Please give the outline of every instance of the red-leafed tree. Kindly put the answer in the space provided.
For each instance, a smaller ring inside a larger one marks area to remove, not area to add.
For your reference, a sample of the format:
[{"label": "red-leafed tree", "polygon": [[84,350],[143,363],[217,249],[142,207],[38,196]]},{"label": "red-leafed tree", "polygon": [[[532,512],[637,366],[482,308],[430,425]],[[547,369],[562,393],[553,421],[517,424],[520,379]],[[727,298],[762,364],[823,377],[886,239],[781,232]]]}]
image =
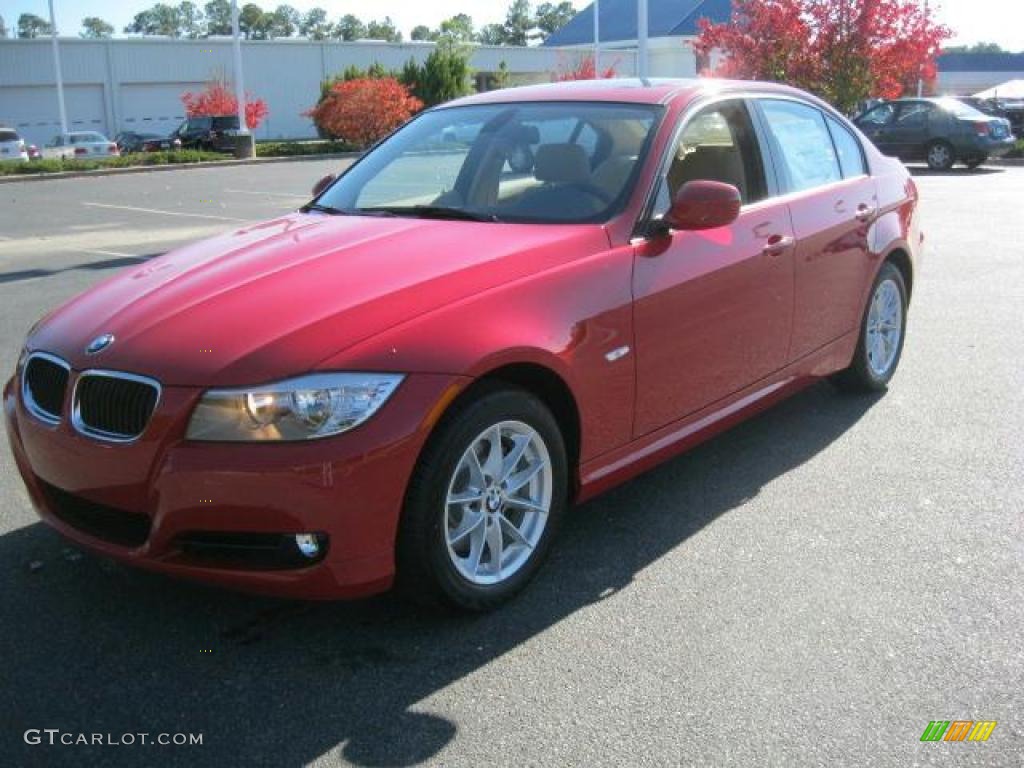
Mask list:
[{"label": "red-leafed tree", "polygon": [[[186,92],[181,95],[181,100],[189,117],[204,116],[233,115],[237,113],[237,99],[227,84],[221,81],[211,81],[198,93]],[[269,112],[268,108],[264,100],[247,93],[245,109],[246,120],[249,130],[255,130]]]},{"label": "red-leafed tree", "polygon": [[598,74],[595,65],[594,55],[586,55],[578,58],[571,62],[561,62],[558,70],[554,76],[556,82],[599,79],[608,79],[616,77],[616,62],[606,67]]},{"label": "red-leafed tree", "polygon": [[919,78],[928,81],[935,77],[935,60],[943,41],[951,37],[951,31],[936,21],[931,11],[914,0],[734,0],[732,18],[726,23],[712,24],[702,19],[695,49],[701,58],[723,57],[710,75],[781,81],[815,92],[843,111],[852,111],[858,103],[871,96],[896,98],[915,86]]},{"label": "red-leafed tree", "polygon": [[326,134],[359,147],[368,146],[397,128],[423,107],[423,102],[410,95],[409,89],[392,77],[360,78],[334,84],[327,96],[316,106],[306,113]]}]

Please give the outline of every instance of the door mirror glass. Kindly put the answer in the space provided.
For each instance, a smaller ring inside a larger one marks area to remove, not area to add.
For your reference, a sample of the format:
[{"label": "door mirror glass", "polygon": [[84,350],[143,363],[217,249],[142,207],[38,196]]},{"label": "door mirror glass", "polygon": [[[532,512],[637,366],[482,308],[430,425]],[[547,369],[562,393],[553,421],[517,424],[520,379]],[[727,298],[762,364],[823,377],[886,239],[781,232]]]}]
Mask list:
[{"label": "door mirror glass", "polygon": [[738,218],[741,206],[741,196],[738,188],[727,183],[705,180],[696,180],[685,183],[677,193],[668,212],[664,215],[664,223],[674,230],[705,230],[729,225]]},{"label": "door mirror glass", "polygon": [[334,174],[328,174],[320,179],[313,187],[312,192],[313,197],[317,197],[329,186],[334,182],[336,175]]}]

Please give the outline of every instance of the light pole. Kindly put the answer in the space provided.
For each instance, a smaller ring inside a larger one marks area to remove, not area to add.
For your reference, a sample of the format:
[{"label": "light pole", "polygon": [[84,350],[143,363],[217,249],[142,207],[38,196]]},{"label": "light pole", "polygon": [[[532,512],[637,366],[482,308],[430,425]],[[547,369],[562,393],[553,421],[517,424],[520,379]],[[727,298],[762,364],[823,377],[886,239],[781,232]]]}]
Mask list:
[{"label": "light pole", "polygon": [[599,0],[594,0],[593,5],[594,21],[593,19],[594,41],[594,51],[593,56],[594,62],[595,78],[599,78],[600,66],[600,40],[599,11],[600,7]]},{"label": "light pole", "polygon": [[235,157],[252,157],[255,153],[253,138],[249,131],[246,120],[246,105],[239,28],[239,14],[237,0],[233,0],[231,5],[234,63],[234,79],[239,125],[239,131],[236,137],[235,152]]},{"label": "light pole", "polygon": [[648,9],[647,0],[638,0],[638,74],[641,79],[646,79],[648,76]]},{"label": "light pole", "polygon": [[[921,69],[919,66],[919,76],[917,84],[917,98],[921,98],[923,95],[923,79]],[[927,22],[929,13],[929,0],[924,0],[924,21]]]},{"label": "light pole", "polygon": [[61,127],[61,133],[65,135],[68,131],[67,116],[63,90],[62,71],[60,57],[59,46],[57,38],[57,29],[53,6],[53,0],[48,0],[51,30],[51,36],[57,94],[58,98],[59,112]]}]

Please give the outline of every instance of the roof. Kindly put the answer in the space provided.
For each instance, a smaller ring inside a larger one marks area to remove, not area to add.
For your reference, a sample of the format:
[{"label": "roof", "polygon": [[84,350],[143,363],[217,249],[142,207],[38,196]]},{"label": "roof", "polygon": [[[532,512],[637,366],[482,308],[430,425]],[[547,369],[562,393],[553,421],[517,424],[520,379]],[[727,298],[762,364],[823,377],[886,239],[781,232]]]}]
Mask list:
[{"label": "roof", "polygon": [[937,60],[939,72],[1024,72],[1024,53],[946,53],[939,56]]},{"label": "roof", "polygon": [[[732,0],[648,0],[648,34],[650,38],[694,36],[698,33],[697,24],[699,19],[706,18],[716,23],[728,21],[732,11]],[[602,42],[628,41],[637,39],[637,0],[599,0],[600,37]],[[593,4],[578,13],[575,17],[545,40],[544,46],[559,46],[589,44],[593,43],[593,19],[594,9]]]},{"label": "roof", "polygon": [[476,94],[443,104],[439,109],[465,105],[538,101],[590,101],[647,104],[664,104],[678,97],[737,90],[780,93],[796,93],[812,99],[801,91],[776,83],[705,78],[652,78],[644,80],[636,78],[613,78],[607,79],[560,82],[501,89]]}]

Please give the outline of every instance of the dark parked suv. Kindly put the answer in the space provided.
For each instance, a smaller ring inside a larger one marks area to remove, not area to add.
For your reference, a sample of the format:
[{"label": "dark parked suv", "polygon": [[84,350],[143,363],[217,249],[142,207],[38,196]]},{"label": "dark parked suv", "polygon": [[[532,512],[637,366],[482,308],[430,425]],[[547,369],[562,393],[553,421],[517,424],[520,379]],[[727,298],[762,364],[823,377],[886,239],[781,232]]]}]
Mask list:
[{"label": "dark parked suv", "polygon": [[956,99],[932,98],[928,99],[904,99],[885,102],[874,107],[856,118],[854,122],[885,154],[897,157],[906,162],[926,161],[931,169],[946,170],[961,161],[970,168],[978,167],[989,158],[1002,156],[1014,147],[1014,139],[1007,119],[987,115]]},{"label": "dark parked suv", "polygon": [[238,115],[224,115],[222,116],[200,116],[188,118],[171,134],[171,138],[179,139],[183,148],[191,148],[229,152],[234,150],[235,142],[234,137],[239,129]]}]

